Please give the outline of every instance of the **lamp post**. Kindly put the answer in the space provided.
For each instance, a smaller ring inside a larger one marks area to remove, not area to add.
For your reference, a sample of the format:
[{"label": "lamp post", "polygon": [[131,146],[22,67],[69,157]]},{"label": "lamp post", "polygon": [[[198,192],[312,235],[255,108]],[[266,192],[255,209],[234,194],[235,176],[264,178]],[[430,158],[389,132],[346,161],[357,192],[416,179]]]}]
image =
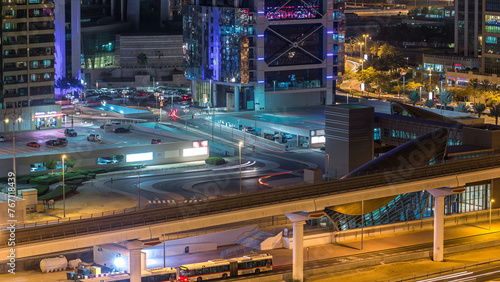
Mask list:
[{"label": "lamp post", "polygon": [[422,98],[422,86],[419,87],[420,91],[420,103],[419,103],[421,107],[422,105],[421,106]]},{"label": "lamp post", "polygon": [[240,172],[239,176],[240,180],[239,182],[240,182],[239,188],[240,188],[239,194],[243,193],[242,192],[242,175],[241,158],[241,149],[244,143],[241,140],[239,143],[239,166]]},{"label": "lamp post", "polygon": [[369,34],[363,34],[363,35],[365,42],[364,43],[366,47],[365,46],[365,50],[366,52],[367,44],[367,39],[369,36]]},{"label": "lamp post", "polygon": [[491,220],[492,204],[494,203],[494,199],[492,199],[490,200],[490,204],[489,219],[489,230],[491,230]]},{"label": "lamp post", "polygon": [[138,177],[138,203],[139,211],[141,207],[141,202],[140,204],[141,199],[140,194],[141,191],[140,186],[140,175],[141,174],[137,173]]},{"label": "lamp post", "polygon": [[164,96],[159,96],[160,102],[160,109],[159,122],[161,122],[162,118],[162,111]]},{"label": "lamp post", "polygon": [[65,219],[65,161],[66,155],[62,155],[62,164],[63,180],[62,182],[63,184],[63,216]]},{"label": "lamp post", "polygon": [[361,58],[360,62],[362,65],[362,71],[364,68],[364,61],[366,60],[362,59]]},{"label": "lamp post", "polygon": [[362,59],[362,48],[364,44],[365,43],[359,42],[358,43],[359,47],[360,45],[360,56]]},{"label": "lamp post", "polygon": [[432,79],[432,69],[430,66],[428,69],[430,73],[429,74],[429,89],[431,89],[432,81],[431,77]]},{"label": "lamp post", "polygon": [[156,91],[154,92],[155,100],[155,108],[159,107],[158,106],[158,97],[160,94],[160,93]]}]

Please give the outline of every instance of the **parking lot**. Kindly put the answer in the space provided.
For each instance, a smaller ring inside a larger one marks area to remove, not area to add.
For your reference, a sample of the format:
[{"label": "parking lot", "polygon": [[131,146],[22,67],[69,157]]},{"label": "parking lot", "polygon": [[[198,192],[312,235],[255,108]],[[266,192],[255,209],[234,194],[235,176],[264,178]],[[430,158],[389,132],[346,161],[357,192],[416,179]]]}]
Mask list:
[{"label": "parking lot", "polygon": [[[163,136],[158,136],[149,133],[139,132],[132,130],[130,132],[122,133],[105,132],[105,130],[98,127],[103,123],[95,124],[88,123],[86,124],[75,123],[73,127],[78,135],[75,137],[68,137],[64,135],[65,128],[70,126],[70,124],[65,125],[66,127],[56,129],[51,129],[34,131],[18,132],[15,133],[16,139],[16,156],[29,156],[60,152],[73,152],[93,150],[98,149],[115,148],[144,145],[151,145],[152,139],[161,139],[162,143],[176,142],[180,140]],[[11,158],[13,153],[12,134],[8,133],[3,135],[5,142],[0,142],[0,159],[7,158]],[[54,146],[46,145],[46,141],[59,138],[67,138],[68,144],[64,146]],[[101,141],[97,142],[93,142],[87,141],[87,137],[90,133],[101,134]],[[39,148],[28,147],[27,142],[36,142],[40,144]],[[128,128],[128,125],[123,126]]]}]

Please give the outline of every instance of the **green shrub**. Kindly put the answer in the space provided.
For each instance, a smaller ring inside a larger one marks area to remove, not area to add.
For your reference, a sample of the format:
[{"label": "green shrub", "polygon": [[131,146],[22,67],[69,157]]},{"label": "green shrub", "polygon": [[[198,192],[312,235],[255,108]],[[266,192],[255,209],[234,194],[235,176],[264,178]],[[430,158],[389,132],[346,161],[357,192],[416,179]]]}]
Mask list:
[{"label": "green shrub", "polygon": [[[63,187],[64,186],[60,185],[55,188],[55,189],[44,195],[38,198],[38,200],[48,200],[52,199],[56,200],[57,199],[62,198],[63,192]],[[77,186],[73,185],[65,185],[65,194],[67,195],[77,190]]]},{"label": "green shrub", "polygon": [[25,177],[19,178],[17,180],[17,184],[26,184],[30,183],[30,179],[32,179],[28,176],[29,177]]},{"label": "green shrub", "polygon": [[42,176],[34,178],[29,181],[30,184],[41,185],[49,185],[62,181],[62,174],[61,176],[57,175],[58,176],[54,175],[55,176]]},{"label": "green shrub", "polygon": [[41,186],[36,186],[32,188],[37,189],[37,194],[39,197],[47,193],[47,192],[49,188],[49,186],[47,185],[39,185]]},{"label": "green shrub", "polygon": [[205,161],[206,164],[215,165],[221,165],[226,163],[226,162],[223,158],[217,157],[209,157],[211,158],[207,158]]}]

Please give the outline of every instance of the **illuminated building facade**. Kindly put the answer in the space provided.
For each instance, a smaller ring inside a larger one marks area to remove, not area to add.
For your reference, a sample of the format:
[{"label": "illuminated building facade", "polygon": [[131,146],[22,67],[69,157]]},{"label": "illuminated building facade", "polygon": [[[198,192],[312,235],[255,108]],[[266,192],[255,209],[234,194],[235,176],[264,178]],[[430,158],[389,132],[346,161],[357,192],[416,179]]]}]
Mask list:
[{"label": "illuminated building facade", "polygon": [[[55,27],[54,0],[2,0],[2,37],[1,71],[2,79],[0,101],[0,107],[5,122],[0,123],[0,132],[16,130],[28,130],[61,127],[61,114],[60,106],[55,104],[54,84],[55,64],[55,40],[54,35]],[[16,122],[9,122],[15,119]]]},{"label": "illuminated building facade", "polygon": [[483,7],[483,14],[484,16],[482,20],[483,28],[483,33],[485,41],[482,48],[482,72],[490,74],[500,74],[500,2],[493,0],[484,0]]},{"label": "illuminated building facade", "polygon": [[294,0],[290,1],[267,0],[265,1],[233,2],[197,1],[191,5],[183,5],[184,24],[184,69],[186,78],[191,80],[194,103],[204,106],[232,108],[236,111],[242,110],[271,110],[279,108],[331,104],[335,93],[335,80],[338,74],[343,72],[344,60],[344,2],[315,0],[303,1]]}]

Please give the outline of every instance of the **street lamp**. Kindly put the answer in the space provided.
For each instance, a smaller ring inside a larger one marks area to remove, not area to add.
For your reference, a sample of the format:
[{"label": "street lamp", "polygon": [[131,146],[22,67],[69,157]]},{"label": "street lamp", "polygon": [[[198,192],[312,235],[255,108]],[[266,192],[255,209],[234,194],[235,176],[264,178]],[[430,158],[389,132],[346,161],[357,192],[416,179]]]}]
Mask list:
[{"label": "street lamp", "polygon": [[164,96],[159,96],[160,102],[160,111],[159,122],[161,122],[162,113],[162,109],[163,105]]},{"label": "street lamp", "polygon": [[363,69],[364,61],[366,60],[362,59],[361,58],[360,62],[362,65],[362,71]]},{"label": "street lamp", "polygon": [[[364,43],[366,47],[367,45],[367,39],[369,36],[369,34],[363,34],[363,35],[365,42]],[[365,50],[366,52],[366,49]]]},{"label": "street lamp", "polygon": [[158,106],[157,104],[158,102],[158,96],[161,94],[159,92],[155,91],[154,94],[156,102],[155,103],[155,108],[159,107]]},{"label": "street lamp", "polygon": [[494,199],[491,199],[490,201],[490,205],[489,220],[489,230],[491,230],[491,218],[492,204],[494,203]]},{"label": "street lamp", "polygon": [[430,66],[428,69],[430,73],[429,76],[429,89],[431,89],[432,81],[431,76],[432,78],[432,69]]},{"label": "street lamp", "polygon": [[362,57],[362,48],[364,44],[365,43],[359,42],[358,43],[359,47],[360,45],[360,57]]},{"label": "street lamp", "polygon": [[61,160],[62,158],[62,163],[63,181],[62,180],[63,186],[63,216],[65,219],[65,163],[66,155],[62,155]]},{"label": "street lamp", "polygon": [[241,149],[244,143],[241,140],[239,143],[239,160],[240,176],[239,174],[240,182],[240,192],[239,192],[241,195],[242,191],[242,175],[241,158]]}]

